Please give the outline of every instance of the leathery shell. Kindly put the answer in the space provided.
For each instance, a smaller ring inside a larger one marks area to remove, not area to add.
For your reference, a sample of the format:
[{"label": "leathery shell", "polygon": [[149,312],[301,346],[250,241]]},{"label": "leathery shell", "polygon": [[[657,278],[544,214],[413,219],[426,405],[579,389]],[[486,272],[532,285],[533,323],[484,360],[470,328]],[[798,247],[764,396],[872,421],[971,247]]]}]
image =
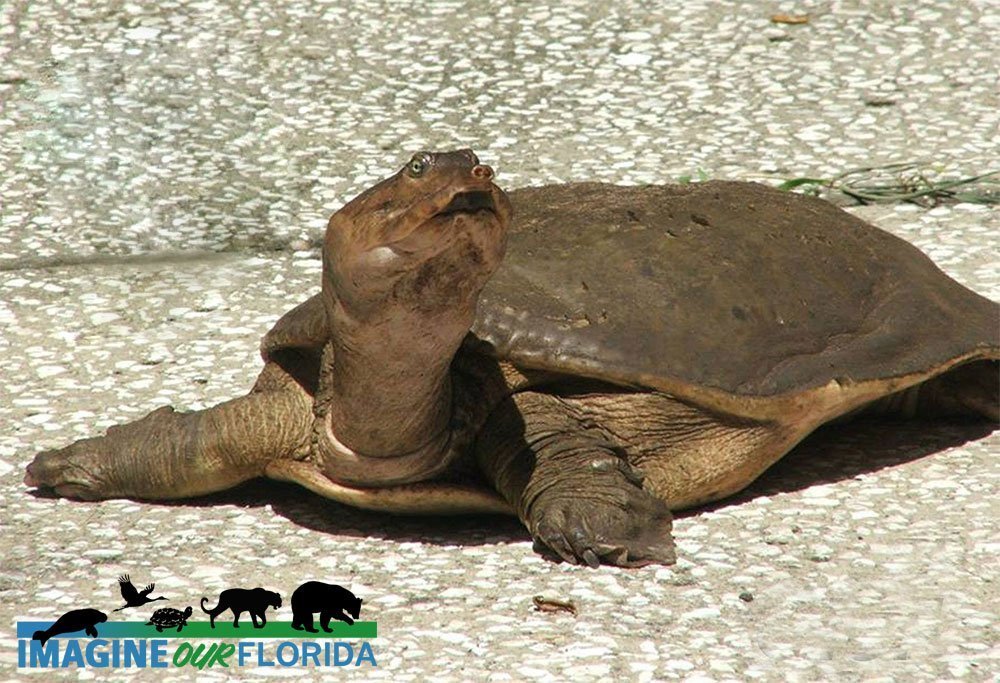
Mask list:
[{"label": "leathery shell", "polygon": [[505,261],[482,294],[470,342],[488,353],[523,366],[660,389],[708,400],[788,398],[829,384],[851,385],[934,371],[960,360],[1000,356],[1000,307],[943,274],[918,248],[820,199],[785,192],[752,183],[715,181],[690,185],[625,187],[593,183],[525,188],[509,193],[515,212]]}]

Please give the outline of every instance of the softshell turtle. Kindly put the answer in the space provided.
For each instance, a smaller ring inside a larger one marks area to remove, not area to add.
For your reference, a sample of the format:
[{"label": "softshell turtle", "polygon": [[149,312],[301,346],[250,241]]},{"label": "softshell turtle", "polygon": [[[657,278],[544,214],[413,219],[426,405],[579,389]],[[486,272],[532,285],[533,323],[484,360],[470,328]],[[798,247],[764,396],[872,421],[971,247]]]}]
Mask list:
[{"label": "softshell turtle", "polygon": [[862,410],[998,419],[999,306],[948,278],[918,249],[821,200],[736,181],[634,188],[590,183],[528,188],[505,194],[471,151],[418,154],[399,172],[358,196],[333,215],[325,235],[322,291],[284,315],[262,341],[263,369],[251,393],[206,410],[182,414],[164,407],[135,422],[35,457],[25,481],[69,497],[170,499],[209,493],[260,475],[299,483],[320,494],[359,507],[403,513],[509,512],[523,520],[540,550],[571,562],[633,566],[674,561],[670,511],[714,501],[739,491],[819,425]]},{"label": "softshell turtle", "polygon": [[179,633],[187,623],[187,619],[193,614],[193,608],[189,605],[183,612],[174,608],[161,608],[154,611],[146,625],[153,625],[159,633],[165,629],[175,628]]}]

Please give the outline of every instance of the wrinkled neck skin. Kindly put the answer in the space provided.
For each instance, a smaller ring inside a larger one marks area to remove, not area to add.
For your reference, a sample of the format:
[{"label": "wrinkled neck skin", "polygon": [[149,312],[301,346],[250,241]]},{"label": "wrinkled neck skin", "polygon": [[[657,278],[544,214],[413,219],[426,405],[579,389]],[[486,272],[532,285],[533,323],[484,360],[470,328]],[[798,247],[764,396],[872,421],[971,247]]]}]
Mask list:
[{"label": "wrinkled neck skin", "polygon": [[387,312],[374,320],[355,321],[335,301],[329,307],[332,336],[321,382],[325,405],[324,429],[328,447],[335,451],[324,462],[324,470],[334,481],[371,486],[384,486],[428,479],[445,470],[459,452],[453,443],[451,362],[471,324],[475,310],[475,300],[434,315],[399,308]]},{"label": "wrinkled neck skin", "polygon": [[418,154],[403,170],[355,198],[332,217],[324,241],[323,301],[330,334],[324,353],[317,402],[317,453],[324,474],[335,482],[359,486],[391,486],[429,479],[443,472],[462,451],[469,430],[454,408],[451,363],[472,323],[479,293],[502,260],[511,213],[509,200],[492,181],[494,170],[481,164],[470,149],[451,152]]},{"label": "wrinkled neck skin", "polygon": [[472,314],[458,316],[452,311],[444,320],[422,319],[411,313],[401,312],[376,324],[352,325],[347,321],[340,321],[333,343],[336,371],[331,379],[331,413],[335,433],[340,441],[360,453],[380,457],[393,457],[411,452],[447,429],[451,408],[450,363],[472,321]]}]

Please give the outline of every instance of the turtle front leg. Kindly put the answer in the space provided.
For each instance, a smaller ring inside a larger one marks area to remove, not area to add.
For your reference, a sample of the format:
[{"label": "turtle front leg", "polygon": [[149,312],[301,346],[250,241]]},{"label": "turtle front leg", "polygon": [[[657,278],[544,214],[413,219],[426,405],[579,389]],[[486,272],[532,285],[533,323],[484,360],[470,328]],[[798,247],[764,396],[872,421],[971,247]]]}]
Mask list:
[{"label": "turtle front leg", "polygon": [[581,419],[572,408],[553,395],[522,391],[498,406],[480,432],[475,451],[481,468],[516,511],[533,536],[536,550],[575,564],[584,563],[592,567],[604,564],[632,567],[654,564],[672,565],[676,558],[671,532],[672,517],[667,505],[642,488],[642,476],[629,465],[622,449],[596,426]]},{"label": "turtle front leg", "polygon": [[305,456],[310,442],[312,415],[310,396],[277,366],[269,363],[262,374],[254,391],[245,396],[197,412],[176,412],[170,407],[162,407],[134,422],[109,428],[105,436],[83,439],[63,448],[40,452],[27,467],[25,482],[28,486],[54,490],[59,496],[88,500],[115,498],[174,499],[200,495],[222,490],[263,474],[265,466],[274,459]]}]

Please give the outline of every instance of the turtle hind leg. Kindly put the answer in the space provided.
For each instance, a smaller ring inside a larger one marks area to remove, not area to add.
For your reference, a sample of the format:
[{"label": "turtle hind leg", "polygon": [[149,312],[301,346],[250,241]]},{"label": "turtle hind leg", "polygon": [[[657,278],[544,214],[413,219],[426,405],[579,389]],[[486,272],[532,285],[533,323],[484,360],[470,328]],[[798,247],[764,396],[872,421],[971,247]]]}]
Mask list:
[{"label": "turtle hind leg", "polygon": [[305,456],[310,440],[312,419],[311,396],[276,364],[267,364],[255,390],[247,395],[201,411],[182,413],[163,407],[134,422],[110,428],[105,436],[80,440],[63,448],[39,453],[28,466],[25,481],[27,485],[54,490],[60,496],[89,500],[126,497],[144,499],[175,499],[205,494],[225,489],[262,474],[268,462],[278,458]]},{"label": "turtle hind leg", "polygon": [[968,416],[1000,423],[1000,361],[985,360],[964,364],[917,386],[916,415],[932,417]]},{"label": "turtle hind leg", "polygon": [[980,360],[964,364],[930,378],[925,381],[876,400],[844,416],[850,418],[859,415],[882,415],[909,418],[969,418],[1000,422],[1000,362],[991,360]]},{"label": "turtle hind leg", "polygon": [[666,504],[644,489],[641,476],[630,466],[622,450],[600,429],[583,421],[577,411],[553,395],[535,392],[520,392],[499,405],[480,432],[475,451],[483,471],[514,508],[534,538],[536,550],[574,564],[633,566],[674,563],[676,556],[671,532],[672,518]]}]

